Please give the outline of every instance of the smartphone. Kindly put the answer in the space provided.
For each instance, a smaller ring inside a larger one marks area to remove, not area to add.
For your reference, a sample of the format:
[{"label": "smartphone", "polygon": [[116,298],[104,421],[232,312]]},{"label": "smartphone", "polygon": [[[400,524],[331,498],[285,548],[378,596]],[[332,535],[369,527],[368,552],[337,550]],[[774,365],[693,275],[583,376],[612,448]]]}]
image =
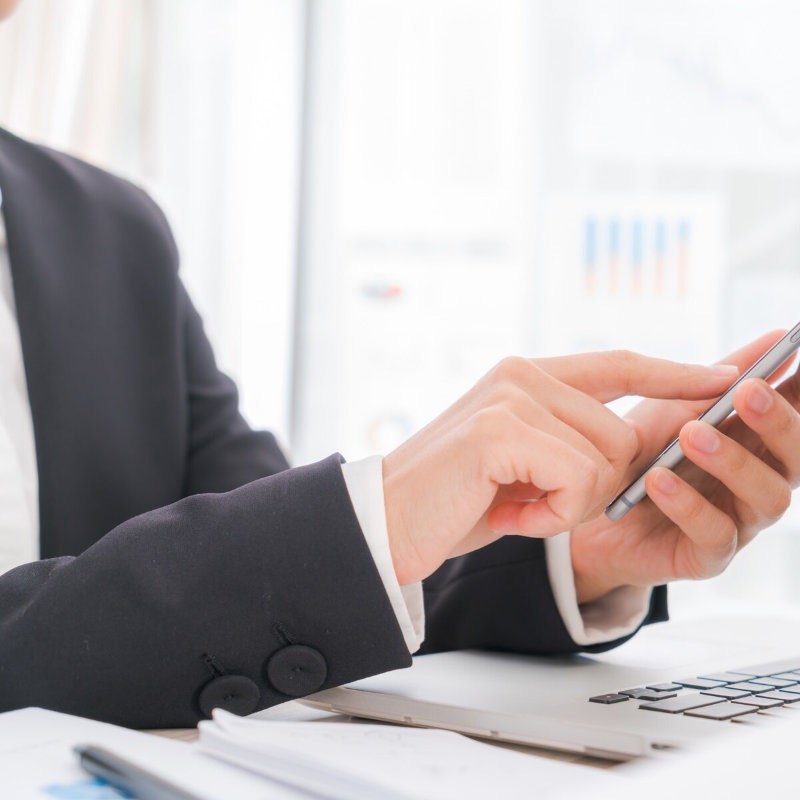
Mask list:
[{"label": "smartphone", "polygon": [[[750,378],[767,378],[788,358],[800,347],[800,323],[798,323],[770,349],[739,377],[721,397],[701,415],[698,419],[716,427],[726,419],[733,411],[733,395],[740,382]],[[646,476],[653,468],[660,467],[673,469],[685,458],[677,438],[664,449],[662,453],[647,466],[643,472],[610,503],[604,511],[611,520],[619,520],[646,496],[645,483]]]}]

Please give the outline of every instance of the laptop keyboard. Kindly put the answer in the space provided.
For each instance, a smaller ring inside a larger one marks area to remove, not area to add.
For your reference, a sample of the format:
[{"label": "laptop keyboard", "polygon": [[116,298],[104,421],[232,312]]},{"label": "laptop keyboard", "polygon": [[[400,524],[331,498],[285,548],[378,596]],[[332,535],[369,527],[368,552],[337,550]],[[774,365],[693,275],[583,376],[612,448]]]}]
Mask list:
[{"label": "laptop keyboard", "polygon": [[588,701],[608,705],[633,701],[639,702],[638,709],[717,720],[731,720],[766,709],[800,703],[800,656],[793,659],[778,661],[722,672],[707,674],[637,687],[622,689],[609,693],[590,697]]}]

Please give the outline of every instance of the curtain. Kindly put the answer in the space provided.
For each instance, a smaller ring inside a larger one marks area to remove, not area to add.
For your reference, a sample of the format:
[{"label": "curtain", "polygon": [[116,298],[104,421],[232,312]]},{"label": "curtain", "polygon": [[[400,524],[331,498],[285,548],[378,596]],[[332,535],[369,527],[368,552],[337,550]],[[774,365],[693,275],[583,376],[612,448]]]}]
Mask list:
[{"label": "curtain", "polygon": [[141,30],[150,4],[145,0],[109,3],[96,0],[28,0],[21,3],[10,19],[0,26],[0,119],[5,126],[22,135],[74,153],[108,167],[119,166],[130,172],[141,170],[141,164],[133,161],[118,165],[120,146],[121,104],[133,100],[141,107],[142,97],[129,98],[131,88],[126,81],[140,55],[142,44]]},{"label": "curtain", "polygon": [[182,257],[182,275],[204,319],[221,365],[239,383],[245,415],[258,427],[270,427],[288,444],[293,322],[297,184],[301,98],[304,3],[294,0],[23,0],[11,18],[0,25],[0,124],[18,134],[71,153],[143,185],[163,207],[173,227]]}]

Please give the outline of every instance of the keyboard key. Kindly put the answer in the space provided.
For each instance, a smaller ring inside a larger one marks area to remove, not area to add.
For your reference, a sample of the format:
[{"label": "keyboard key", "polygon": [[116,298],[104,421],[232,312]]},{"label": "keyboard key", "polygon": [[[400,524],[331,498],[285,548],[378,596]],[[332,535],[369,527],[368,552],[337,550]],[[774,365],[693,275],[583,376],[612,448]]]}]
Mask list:
[{"label": "keyboard key", "polygon": [[792,685],[794,686],[782,687],[781,691],[800,695],[800,685]]},{"label": "keyboard key", "polygon": [[618,693],[626,695],[631,698],[648,701],[653,701],[677,696],[676,692],[666,693],[644,688],[634,688],[630,689],[622,690]]},{"label": "keyboard key", "polygon": [[[627,701],[630,699],[627,695],[614,693],[609,693],[588,698],[590,702],[605,704],[613,704]],[[800,695],[798,695],[798,699],[800,700]]]},{"label": "keyboard key", "polygon": [[754,677],[751,682],[766,685],[775,688],[781,688],[790,687],[798,684],[797,680],[792,681],[771,676],[769,677]]},{"label": "keyboard key", "polygon": [[739,683],[734,683],[728,684],[729,688],[737,689],[750,692],[751,693],[759,693],[764,691],[764,685],[753,682],[741,682]]},{"label": "keyboard key", "polygon": [[747,691],[733,689],[727,685],[720,687],[704,690],[700,693],[717,697],[729,699],[736,699],[753,695],[752,693]]},{"label": "keyboard key", "polygon": [[681,695],[674,698],[661,700],[656,702],[640,704],[639,708],[642,709],[677,714],[687,710],[725,702],[721,699],[699,693],[691,693],[689,694]]},{"label": "keyboard key", "polygon": [[687,678],[675,681],[675,683],[688,688],[705,689],[709,689],[724,686],[727,682],[704,678],[697,677],[695,678]]},{"label": "keyboard key", "polygon": [[794,683],[800,682],[800,674],[795,673],[791,672],[785,672],[781,673],[778,673],[770,677],[777,678],[781,678],[789,680],[796,682]]},{"label": "keyboard key", "polygon": [[756,677],[762,677],[790,671],[800,670],[800,657],[793,657],[793,658],[759,664],[747,667],[738,668],[734,671],[741,674],[746,674]]},{"label": "keyboard key", "polygon": [[750,695],[737,701],[739,703],[745,705],[752,705],[761,708],[771,708],[783,705],[785,701],[775,698],[771,698],[758,695]]},{"label": "keyboard key", "polygon": [[788,705],[795,703],[800,702],[800,694],[796,693],[788,692],[781,690],[776,690],[772,691],[762,692],[757,696],[781,700]]},{"label": "keyboard key", "polygon": [[747,714],[754,713],[758,710],[756,707],[743,705],[739,703],[729,702],[725,702],[710,706],[692,709],[685,711],[686,716],[698,717],[719,720],[727,720]]},{"label": "keyboard key", "polygon": [[679,690],[682,688],[680,684],[669,682],[668,683],[648,684],[646,688],[653,690],[657,692],[674,692]]},{"label": "keyboard key", "polygon": [[717,673],[700,676],[699,677],[722,682],[727,684],[730,683],[741,682],[743,673],[729,672],[721,672]]}]

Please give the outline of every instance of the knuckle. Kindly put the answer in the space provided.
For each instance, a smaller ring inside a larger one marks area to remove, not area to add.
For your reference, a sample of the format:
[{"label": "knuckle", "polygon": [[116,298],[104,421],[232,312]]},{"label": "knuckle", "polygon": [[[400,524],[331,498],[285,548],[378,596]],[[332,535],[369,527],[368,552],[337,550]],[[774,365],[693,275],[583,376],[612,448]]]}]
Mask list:
[{"label": "knuckle", "polygon": [[608,480],[602,464],[588,457],[577,458],[574,465],[576,484],[581,489],[581,496],[585,497],[587,507],[594,505],[594,499],[600,490],[604,488]]},{"label": "knuckle", "polygon": [[719,556],[711,562],[711,566],[707,573],[709,577],[713,577],[723,572],[731,560],[736,550],[738,532],[736,524],[729,517],[719,523],[709,543],[709,547]]},{"label": "knuckle", "polygon": [[785,381],[780,385],[779,392],[795,410],[800,406],[800,382],[798,379],[797,374],[790,379]]},{"label": "knuckle", "polygon": [[743,447],[739,446],[735,446],[730,448],[727,458],[729,468],[737,473],[742,470],[745,470],[748,466],[753,455]]},{"label": "knuckle", "polygon": [[506,409],[510,411],[521,411],[524,407],[526,403],[530,403],[530,398],[526,392],[514,383],[508,381],[504,381],[493,386],[488,399],[489,406],[494,406],[500,409]]},{"label": "knuckle", "polygon": [[703,580],[713,578],[722,574],[726,569],[728,562],[727,560],[716,559],[712,560],[707,560],[703,562],[698,562],[694,568],[694,573],[690,576],[694,580]]},{"label": "knuckle", "polygon": [[781,409],[784,412],[778,414],[775,426],[776,427],[775,434],[780,438],[785,438],[791,436],[797,436],[800,431],[800,417],[795,409],[785,407]]},{"label": "knuckle", "polygon": [[509,382],[516,385],[524,381],[527,376],[531,374],[533,367],[532,363],[527,359],[520,356],[508,356],[500,361],[490,373],[494,382]]},{"label": "knuckle", "polygon": [[720,548],[727,549],[729,553],[729,559],[732,557],[736,547],[738,536],[738,529],[736,524],[731,518],[727,517],[723,522],[720,528],[719,539],[719,544]]},{"label": "knuckle", "polygon": [[639,437],[635,429],[630,425],[624,422],[625,430],[620,437],[621,446],[623,450],[622,456],[624,461],[628,463],[632,462],[638,454],[640,447]]},{"label": "knuckle", "polygon": [[618,462],[627,467],[634,459],[639,451],[639,439],[637,434],[633,427],[625,422],[621,422],[617,429],[613,439],[613,451],[609,453],[609,459],[613,462]]},{"label": "knuckle", "polygon": [[473,415],[470,421],[470,437],[482,442],[495,440],[506,435],[512,414],[501,406],[492,406],[486,408],[482,408]]},{"label": "knuckle", "polygon": [[702,517],[707,502],[703,496],[695,492],[689,492],[683,503],[682,515],[684,519],[691,520],[696,520]]},{"label": "knuckle", "polygon": [[625,394],[629,394],[631,385],[637,358],[636,354],[632,351],[627,349],[616,349],[608,352],[608,356],[611,363],[611,367],[615,372],[623,377]]},{"label": "knuckle", "polygon": [[617,470],[605,459],[603,458],[598,460],[590,459],[593,480],[591,484],[593,502],[597,502],[599,498],[608,496],[616,486],[618,479]]},{"label": "knuckle", "polygon": [[570,530],[585,520],[590,513],[598,507],[598,498],[601,493],[606,494],[610,492],[611,482],[609,478],[610,465],[600,463],[587,456],[580,456],[575,458],[571,466],[573,478],[572,489],[569,494],[570,499],[568,503],[563,504],[557,513],[563,530]]},{"label": "knuckle", "polygon": [[620,361],[623,366],[628,366],[632,365],[636,358],[636,356],[633,351],[624,348],[617,350],[618,357]]},{"label": "knuckle", "polygon": [[787,482],[783,482],[780,505],[780,511],[781,517],[789,509],[792,503],[793,497],[792,486]]},{"label": "knuckle", "polygon": [[768,492],[768,496],[771,501],[766,511],[770,524],[775,522],[782,517],[789,508],[792,501],[792,491],[790,486],[786,481],[782,481],[779,488],[772,492]]},{"label": "knuckle", "polygon": [[608,462],[604,462],[600,470],[600,480],[599,489],[602,496],[610,495],[615,489],[619,481],[619,475],[617,470]]},{"label": "knuckle", "polygon": [[578,525],[585,517],[586,511],[576,503],[572,502],[562,507],[556,507],[551,504],[551,509],[559,521],[559,528],[563,531],[570,530]]},{"label": "knuckle", "polygon": [[609,351],[609,355],[614,364],[621,370],[628,371],[632,366],[635,359],[634,353],[628,349],[617,349]]}]

